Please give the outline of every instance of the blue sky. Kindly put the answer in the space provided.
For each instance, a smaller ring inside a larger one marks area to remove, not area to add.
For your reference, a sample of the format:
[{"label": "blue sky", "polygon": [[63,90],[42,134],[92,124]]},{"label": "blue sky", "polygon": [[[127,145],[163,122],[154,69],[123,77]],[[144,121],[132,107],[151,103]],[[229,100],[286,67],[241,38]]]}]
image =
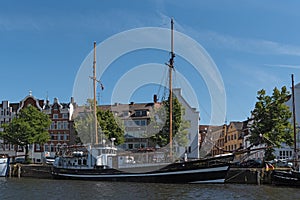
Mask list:
[{"label": "blue sky", "polygon": [[[68,102],[72,95],[74,80],[81,65],[92,49],[94,40],[100,43],[110,37],[121,32],[135,28],[152,27],[169,28],[170,16],[175,19],[175,30],[185,34],[197,41],[206,51],[217,66],[223,80],[226,93],[226,122],[246,120],[256,101],[256,94],[258,90],[265,89],[269,95],[274,87],[291,86],[291,74],[295,74],[295,83],[299,83],[300,69],[300,11],[299,13],[300,2],[294,1],[253,0],[249,1],[228,0],[220,1],[201,1],[195,0],[182,2],[178,0],[162,1],[158,0],[106,1],[91,0],[85,1],[13,1],[0,0],[0,100],[8,100],[12,102],[18,102],[28,95],[30,89],[36,98],[44,99],[48,96],[51,101],[55,96],[62,102]],[[110,90],[121,75],[132,67],[146,63],[166,63],[169,58],[168,52],[145,50],[130,53],[121,57],[113,63],[111,67],[101,79],[105,87],[100,96],[100,103],[106,104],[110,103]],[[208,124],[211,115],[209,93],[201,76],[192,76],[196,74],[183,59],[175,57],[175,69],[192,82],[197,94],[201,119],[200,123]],[[137,102],[147,102],[152,101],[152,96],[159,88],[145,85],[133,94],[130,100]],[[120,70],[121,65],[127,66]]]}]

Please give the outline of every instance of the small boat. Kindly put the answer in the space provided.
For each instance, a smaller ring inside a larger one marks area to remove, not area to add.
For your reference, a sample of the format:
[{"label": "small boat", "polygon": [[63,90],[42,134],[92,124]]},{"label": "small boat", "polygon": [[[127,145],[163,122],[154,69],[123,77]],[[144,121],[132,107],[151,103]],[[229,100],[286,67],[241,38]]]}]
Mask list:
[{"label": "small boat", "polygon": [[4,154],[0,154],[0,177],[6,177],[8,172],[9,164],[9,160],[10,160],[8,156],[9,155]]},{"label": "small boat", "polygon": [[[63,179],[77,179],[86,180],[109,181],[147,182],[166,183],[224,183],[231,162],[234,158],[234,154],[226,154],[208,158],[190,160],[184,155],[185,159],[181,159],[174,160],[172,142],[172,83],[169,87],[170,116],[169,127],[170,144],[166,150],[156,150],[152,152],[145,152],[137,153],[125,152],[117,149],[113,144],[114,138],[111,138],[112,145],[98,144],[97,121],[94,127],[96,141],[94,145],[77,146],[73,146],[62,148],[53,164],[52,174],[54,178]],[[94,94],[94,119],[96,119],[96,98],[95,89],[96,81],[95,68],[96,58],[95,54],[96,50],[96,45],[94,42],[94,59],[93,72]],[[168,64],[169,68],[169,77],[171,81],[174,59],[175,55],[173,51],[173,43],[172,43],[171,57]],[[173,19],[171,22],[171,41],[173,41]]]},{"label": "small boat", "polygon": [[[127,155],[123,152],[119,154],[117,149],[113,146],[107,146],[99,145],[94,147],[80,146],[72,146],[63,148],[53,164],[52,174],[55,179],[73,179],[86,180],[109,181],[143,182],[168,183],[224,183],[229,167],[229,163],[233,160],[234,156],[233,154],[225,154],[210,158],[191,160],[187,161],[181,160],[173,163],[164,161],[163,159],[157,160],[158,157],[162,158],[162,152],[145,152],[138,154]],[[143,158],[143,163],[135,159],[136,157]]]},{"label": "small boat", "polygon": [[300,172],[299,172],[292,170],[288,171],[278,170],[273,170],[271,173],[272,184],[277,185],[286,186],[290,186],[299,187],[300,185]]}]

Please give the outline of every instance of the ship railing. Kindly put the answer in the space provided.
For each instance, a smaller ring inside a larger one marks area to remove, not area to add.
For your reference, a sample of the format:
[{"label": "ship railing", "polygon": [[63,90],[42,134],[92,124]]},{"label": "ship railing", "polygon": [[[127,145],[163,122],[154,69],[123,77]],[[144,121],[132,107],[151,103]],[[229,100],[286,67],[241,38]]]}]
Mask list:
[{"label": "ship railing", "polygon": [[162,162],[160,163],[133,163],[123,164],[119,164],[118,168],[120,169],[125,168],[130,168],[145,167],[156,166],[167,165],[171,163]]}]

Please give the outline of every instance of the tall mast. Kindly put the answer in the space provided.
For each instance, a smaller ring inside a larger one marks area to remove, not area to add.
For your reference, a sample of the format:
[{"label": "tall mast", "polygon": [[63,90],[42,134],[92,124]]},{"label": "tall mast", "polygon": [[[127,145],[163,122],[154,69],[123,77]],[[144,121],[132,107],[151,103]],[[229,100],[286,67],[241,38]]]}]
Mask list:
[{"label": "tall mast", "polygon": [[296,138],[297,140],[296,133],[296,120],[295,103],[294,86],[294,76],[293,74],[291,75],[292,81],[292,101],[293,117],[293,123],[294,139],[294,156],[295,166],[297,169],[298,165],[298,161],[297,163],[298,158],[297,149],[297,142]]},{"label": "tall mast", "polygon": [[97,115],[96,110],[97,112],[96,97],[96,80],[97,82],[96,77],[96,42],[94,42],[94,53],[93,70],[93,78],[92,76],[93,82],[93,100],[94,116],[94,120],[95,136],[95,144],[98,144],[98,138],[97,121]]},{"label": "tall mast", "polygon": [[174,27],[173,17],[171,20],[171,58],[170,58],[168,66],[169,66],[169,128],[170,152],[170,159],[173,160],[172,158],[173,158],[172,152],[173,150],[173,129],[172,120],[173,116],[172,109],[173,100],[172,87],[172,71],[174,67],[174,58],[175,58],[173,40],[174,34],[173,25]]}]

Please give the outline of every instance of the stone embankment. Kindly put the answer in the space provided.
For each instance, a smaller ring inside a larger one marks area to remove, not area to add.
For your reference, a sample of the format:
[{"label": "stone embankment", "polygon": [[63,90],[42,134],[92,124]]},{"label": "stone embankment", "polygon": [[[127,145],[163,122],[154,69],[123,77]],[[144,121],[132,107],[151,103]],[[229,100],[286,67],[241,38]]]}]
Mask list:
[{"label": "stone embankment", "polygon": [[24,165],[26,164],[11,164],[10,166],[9,177],[23,177],[42,178],[52,178],[51,171],[51,165],[32,164]]},{"label": "stone embankment", "polygon": [[271,178],[270,173],[272,171],[265,171],[265,168],[230,168],[226,178],[226,183],[246,184],[259,184],[257,185],[264,184],[270,184],[271,182]]}]

